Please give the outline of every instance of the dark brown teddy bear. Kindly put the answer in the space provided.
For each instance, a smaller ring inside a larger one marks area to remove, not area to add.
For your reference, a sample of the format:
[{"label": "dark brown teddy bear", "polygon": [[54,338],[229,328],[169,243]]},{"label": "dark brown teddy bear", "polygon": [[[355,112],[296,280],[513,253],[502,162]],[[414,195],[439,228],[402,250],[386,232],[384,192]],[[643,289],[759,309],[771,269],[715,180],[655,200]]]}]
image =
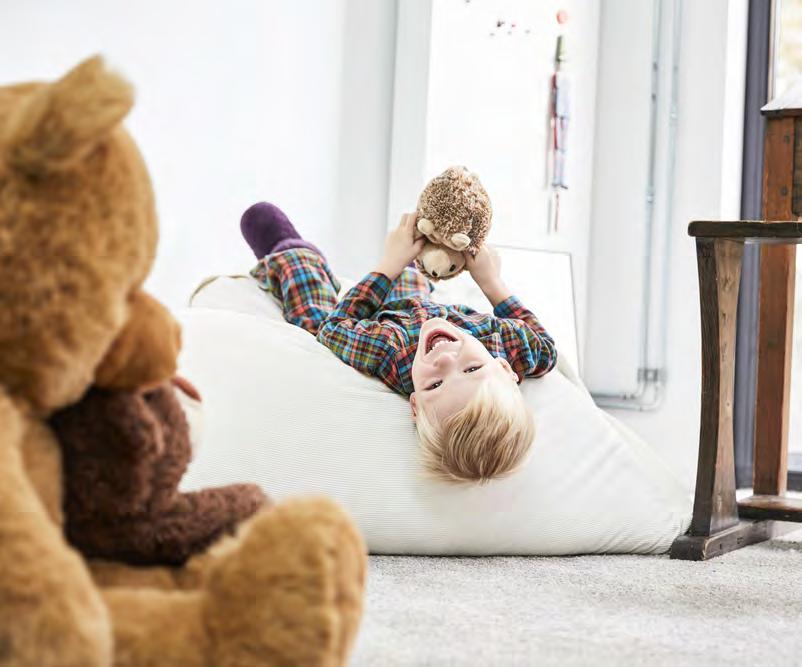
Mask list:
[{"label": "dark brown teddy bear", "polygon": [[64,465],[66,530],[69,541],[87,557],[121,561],[134,565],[182,565],[192,556],[203,552],[225,533],[232,533],[239,524],[266,504],[267,499],[257,485],[241,484],[180,494],[178,486],[192,456],[188,422],[175,392],[188,390],[185,382],[175,387],[169,382],[147,391],[123,391],[92,388],[80,402],[55,414],[51,421],[63,450]]}]

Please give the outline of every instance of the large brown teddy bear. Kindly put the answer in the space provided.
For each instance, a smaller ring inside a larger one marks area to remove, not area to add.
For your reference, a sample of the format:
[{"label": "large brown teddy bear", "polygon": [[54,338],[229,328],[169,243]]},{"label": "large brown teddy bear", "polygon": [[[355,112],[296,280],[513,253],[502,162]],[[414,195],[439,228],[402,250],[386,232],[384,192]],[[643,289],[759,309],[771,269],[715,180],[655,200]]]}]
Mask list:
[{"label": "large brown teddy bear", "polygon": [[119,391],[156,386],[174,375],[180,330],[164,308],[140,289],[154,259],[157,237],[154,200],[146,168],[134,143],[119,125],[134,101],[130,86],[93,57],[54,83],[0,87],[0,666],[5,667],[213,667],[297,664],[330,665],[344,664],[360,619],[365,561],[363,544],[348,518],[332,503],[322,500],[291,501],[257,513],[232,537],[223,539],[183,568],[134,568],[110,562],[89,563],[64,540],[62,508],[62,463],[58,444],[46,421],[53,413],[80,400],[92,384]]}]

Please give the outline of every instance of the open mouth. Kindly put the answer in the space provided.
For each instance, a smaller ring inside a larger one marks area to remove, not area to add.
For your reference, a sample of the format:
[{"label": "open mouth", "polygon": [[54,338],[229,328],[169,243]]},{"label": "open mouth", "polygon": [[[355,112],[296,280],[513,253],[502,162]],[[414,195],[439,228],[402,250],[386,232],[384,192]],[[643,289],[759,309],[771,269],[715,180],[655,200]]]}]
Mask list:
[{"label": "open mouth", "polygon": [[436,348],[437,346],[445,343],[456,342],[457,339],[452,335],[440,330],[432,331],[427,338],[426,343],[425,351],[427,354]]}]

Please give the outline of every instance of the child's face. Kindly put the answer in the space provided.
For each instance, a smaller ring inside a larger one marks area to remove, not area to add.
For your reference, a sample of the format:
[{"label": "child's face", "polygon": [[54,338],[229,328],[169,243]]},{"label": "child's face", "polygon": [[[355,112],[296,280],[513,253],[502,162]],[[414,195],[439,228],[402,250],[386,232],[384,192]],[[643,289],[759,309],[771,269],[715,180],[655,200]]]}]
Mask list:
[{"label": "child's face", "polygon": [[441,421],[456,413],[467,404],[484,383],[494,380],[514,388],[517,383],[517,377],[505,359],[493,357],[475,337],[443,319],[434,318],[425,322],[421,329],[419,341],[411,372],[415,392],[409,397],[414,417],[423,408],[431,418]]}]

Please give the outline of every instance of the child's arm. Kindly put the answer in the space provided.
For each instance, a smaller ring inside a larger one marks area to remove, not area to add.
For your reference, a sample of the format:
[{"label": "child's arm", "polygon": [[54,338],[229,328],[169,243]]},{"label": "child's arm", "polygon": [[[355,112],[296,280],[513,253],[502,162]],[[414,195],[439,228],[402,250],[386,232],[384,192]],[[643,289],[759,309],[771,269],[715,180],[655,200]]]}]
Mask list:
[{"label": "child's arm", "polygon": [[530,377],[539,377],[549,372],[557,362],[557,351],[553,340],[533,313],[526,308],[514,295],[494,306],[494,313],[498,320],[503,345],[508,361],[519,378]]},{"label": "child's arm", "polygon": [[390,289],[391,282],[387,276],[377,272],[371,272],[347,292],[320,327],[317,336],[318,340],[332,351],[343,361],[357,370],[371,375],[375,374],[383,360],[387,358],[387,350],[395,344],[394,338],[389,328],[370,318],[379,310],[384,299]]},{"label": "child's arm", "polygon": [[402,217],[399,226],[388,234],[383,255],[375,270],[370,273],[349,291],[323,323],[317,335],[319,341],[331,350],[343,361],[356,369],[369,374],[375,374],[381,364],[387,357],[387,349],[396,345],[394,330],[372,319],[381,306],[394,281],[422,249],[424,241],[414,239],[416,214],[407,214]]},{"label": "child's arm", "polygon": [[501,262],[497,252],[486,244],[474,257],[466,253],[467,267],[474,280],[494,307],[494,315],[499,318],[498,322],[503,345],[508,361],[519,378],[543,376],[556,365],[557,353],[553,340],[532,312],[525,307],[505,284],[500,275]]}]

